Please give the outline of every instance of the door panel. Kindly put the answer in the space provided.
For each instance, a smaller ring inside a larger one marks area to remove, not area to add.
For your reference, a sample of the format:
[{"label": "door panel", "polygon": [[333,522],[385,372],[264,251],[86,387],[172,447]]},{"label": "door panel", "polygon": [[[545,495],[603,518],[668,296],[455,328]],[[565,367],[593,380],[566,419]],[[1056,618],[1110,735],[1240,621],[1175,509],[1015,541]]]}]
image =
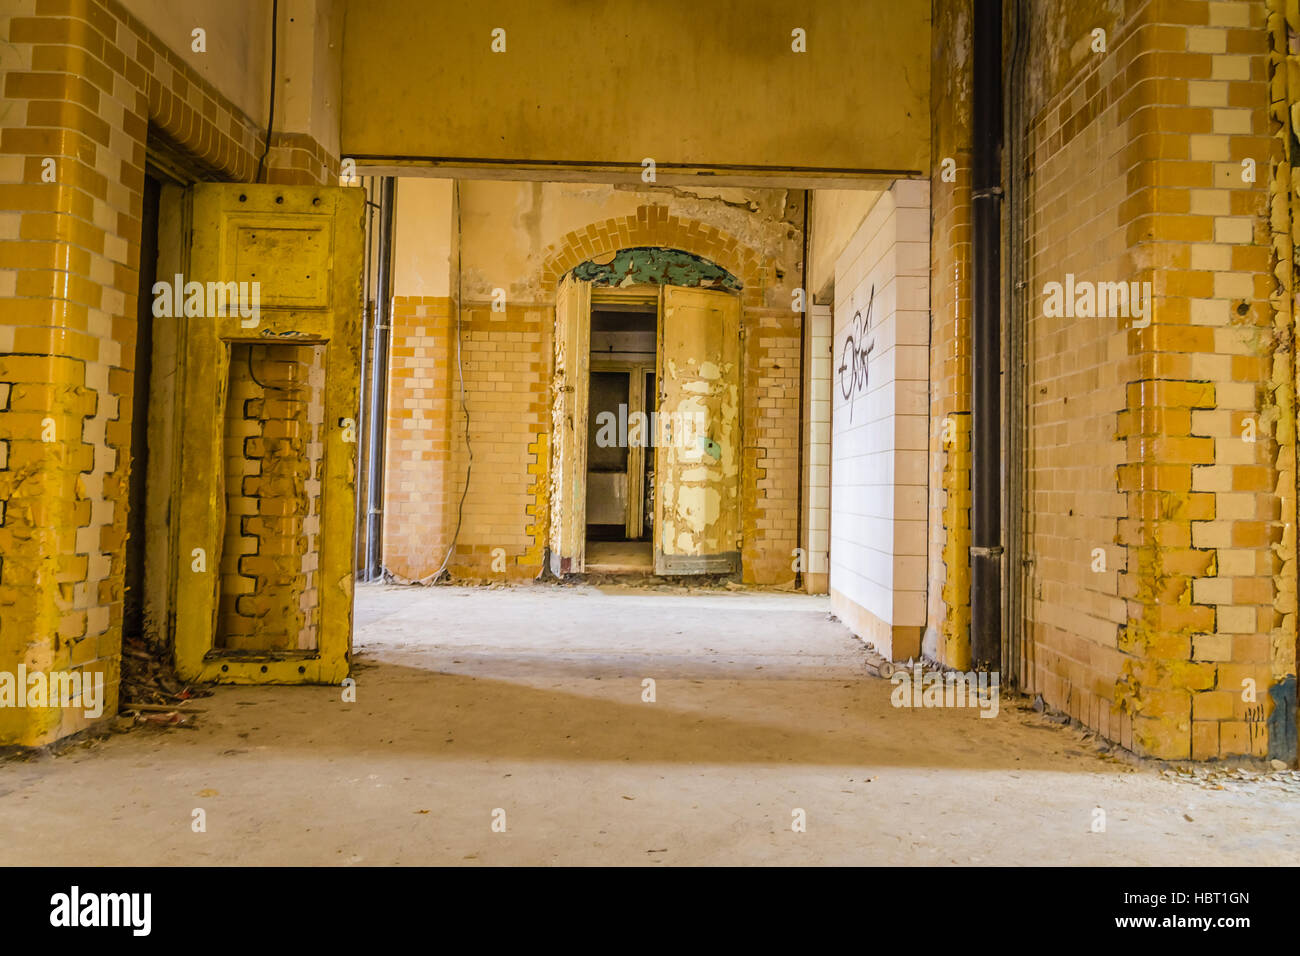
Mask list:
[{"label": "door panel", "polygon": [[662,319],[660,323],[657,374],[659,396],[655,480],[655,573],[663,575],[734,572],[739,570],[740,503],[739,499],[740,445],[740,312],[738,298],[723,291],[666,286],[663,291]]},{"label": "door panel", "polygon": [[552,451],[550,481],[550,571],[557,576],[585,571],[587,446],[591,308],[590,284],[567,275],[561,281],[557,290],[554,350]]},{"label": "door panel", "polygon": [[181,342],[179,467],[171,518],[176,589],[175,640],[177,670],[184,679],[248,683],[338,683],[348,674],[352,631],[352,558],[355,534],[356,435],[364,193],[354,188],[201,183],[193,187],[189,199],[192,234],[186,283],[199,283],[198,309],[176,310]]}]

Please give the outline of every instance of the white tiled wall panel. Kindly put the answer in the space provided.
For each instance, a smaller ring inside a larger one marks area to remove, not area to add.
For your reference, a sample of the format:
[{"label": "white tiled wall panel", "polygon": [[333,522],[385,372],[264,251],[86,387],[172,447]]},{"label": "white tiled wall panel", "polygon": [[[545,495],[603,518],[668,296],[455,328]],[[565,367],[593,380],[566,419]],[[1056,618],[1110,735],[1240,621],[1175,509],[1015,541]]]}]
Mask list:
[{"label": "white tiled wall panel", "polygon": [[[830,378],[831,427],[830,508],[830,586],[888,625],[925,625],[929,321],[929,188],[926,182],[900,181],[874,206],[836,263]],[[872,349],[867,366],[867,382],[846,395],[845,386],[852,386],[844,352],[858,311],[865,315],[871,302],[871,320],[865,336]]]}]

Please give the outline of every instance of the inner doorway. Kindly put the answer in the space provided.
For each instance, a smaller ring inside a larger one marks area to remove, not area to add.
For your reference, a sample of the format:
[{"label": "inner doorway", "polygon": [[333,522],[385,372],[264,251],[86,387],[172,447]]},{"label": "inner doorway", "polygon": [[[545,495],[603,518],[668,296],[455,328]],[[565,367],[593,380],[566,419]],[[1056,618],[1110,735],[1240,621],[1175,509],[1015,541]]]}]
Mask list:
[{"label": "inner doorway", "polygon": [[586,492],[586,545],[588,570],[596,572],[651,572],[653,568],[653,514],[654,462],[652,422],[656,420],[655,375],[658,306],[656,299],[594,294],[591,313]]},{"label": "inner doorway", "polygon": [[159,226],[162,182],[146,172],[143,194],[137,305],[135,360],[132,393],[131,432],[131,460],[127,482],[127,536],[124,548],[125,554],[122,633],[124,642],[142,642],[145,636],[145,605],[146,519],[148,458],[148,425],[151,367],[153,351],[153,289],[158,272]]},{"label": "inner doorway", "polygon": [[558,577],[607,568],[597,563],[589,569],[588,544],[619,544],[618,552],[644,560],[641,537],[648,532],[653,575],[739,574],[741,542],[740,499],[741,377],[739,289],[673,285],[662,281],[637,283],[633,272],[615,287],[593,287],[602,277],[580,278],[577,269],[561,278],[556,295],[550,484],[549,570]]}]

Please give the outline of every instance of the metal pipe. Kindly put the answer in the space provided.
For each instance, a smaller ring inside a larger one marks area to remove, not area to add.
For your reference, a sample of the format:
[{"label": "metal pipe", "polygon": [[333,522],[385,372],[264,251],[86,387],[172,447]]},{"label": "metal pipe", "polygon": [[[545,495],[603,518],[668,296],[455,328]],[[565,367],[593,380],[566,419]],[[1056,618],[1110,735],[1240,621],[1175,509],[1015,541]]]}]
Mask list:
[{"label": "metal pipe", "polygon": [[359,377],[362,398],[358,412],[357,433],[364,438],[359,444],[359,467],[364,464],[364,477],[358,476],[358,499],[356,503],[354,519],[356,543],[354,551],[354,576],[361,581],[369,580],[367,563],[369,522],[367,512],[369,501],[369,455],[368,442],[370,417],[368,398],[371,387],[371,358],[369,350],[373,320],[372,304],[374,299],[373,276],[373,251],[375,231],[374,211],[377,207],[370,202],[374,186],[373,178],[367,177],[360,186],[366,192],[365,221],[365,243],[363,255],[363,290],[361,315]]},{"label": "metal pipe", "polygon": [[808,319],[811,314],[812,294],[808,286],[810,242],[810,191],[803,190],[803,243],[800,284],[803,291],[802,310],[800,314],[799,395],[798,403],[799,413],[797,444],[798,506],[796,510],[796,547],[804,549],[802,566],[804,570],[796,572],[795,590],[803,589],[811,569],[812,551],[811,542],[804,542],[805,516],[805,507],[810,505],[810,486],[804,471],[805,463],[806,420],[810,414],[805,385],[808,374],[808,355],[807,342],[811,329]]},{"label": "metal pipe", "polygon": [[367,451],[368,460],[366,581],[373,581],[382,576],[383,465],[384,461],[392,289],[391,264],[395,217],[395,177],[384,177],[381,186],[379,247],[377,253],[377,268],[375,314],[373,333],[371,389],[368,404],[369,428]]},{"label": "metal pipe", "polygon": [[1027,58],[1029,22],[1026,0],[1008,0],[1011,23],[1011,56],[1006,83],[1007,131],[1007,260],[1006,269],[1007,330],[1005,350],[1007,371],[1005,432],[1006,460],[1005,502],[1006,534],[1005,585],[1006,638],[1003,651],[1003,685],[1022,690],[1032,678],[1026,665],[1024,595],[1028,565],[1024,523],[1026,467],[1025,432],[1027,418],[1026,397],[1027,251],[1026,238],[1028,128],[1025,113],[1025,71]]},{"label": "metal pipe", "polygon": [[971,648],[973,667],[984,671],[1001,669],[1001,567],[1002,563],[1001,516],[1001,365],[1000,280],[1002,89],[1001,63],[1002,43],[1001,0],[975,0],[973,23],[972,185],[973,295],[972,371]]}]

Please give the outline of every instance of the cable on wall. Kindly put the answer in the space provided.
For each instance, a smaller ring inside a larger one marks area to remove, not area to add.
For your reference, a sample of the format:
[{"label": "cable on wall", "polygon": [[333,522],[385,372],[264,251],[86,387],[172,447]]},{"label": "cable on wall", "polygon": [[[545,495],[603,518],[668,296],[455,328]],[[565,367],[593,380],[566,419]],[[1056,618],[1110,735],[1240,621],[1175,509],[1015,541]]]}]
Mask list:
[{"label": "cable on wall", "polygon": [[270,149],[274,117],[275,99],[277,80],[277,54],[278,0],[273,0],[272,11],[270,76],[270,90],[268,112],[268,121],[264,147],[263,151],[259,159],[255,182],[262,182],[265,164]]},{"label": "cable on wall", "polygon": [[458,504],[456,524],[448,549],[441,566],[434,574],[425,579],[420,583],[436,583],[445,572],[455,548],[462,525],[464,505],[468,490],[473,460],[472,446],[470,440],[470,421],[466,398],[462,350],[462,279],[461,256],[461,217],[459,180],[453,182],[453,202],[455,207],[456,225],[456,310],[457,366],[462,410],[465,421],[465,437],[467,460],[464,483]]}]

